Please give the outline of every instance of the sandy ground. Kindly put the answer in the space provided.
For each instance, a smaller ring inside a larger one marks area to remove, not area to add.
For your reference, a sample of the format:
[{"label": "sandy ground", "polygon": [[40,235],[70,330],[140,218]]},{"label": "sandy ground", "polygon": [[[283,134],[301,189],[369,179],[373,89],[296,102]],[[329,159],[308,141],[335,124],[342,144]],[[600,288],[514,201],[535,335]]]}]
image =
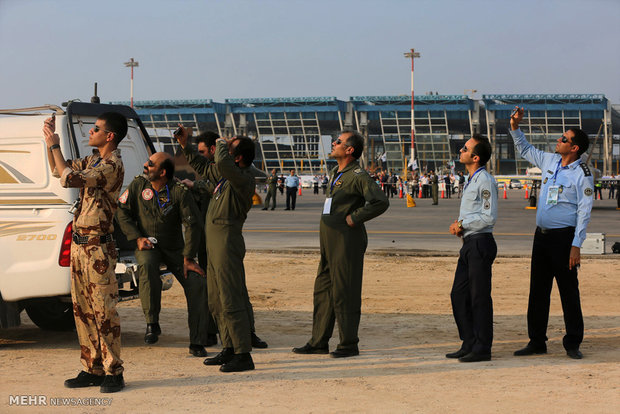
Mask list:
[{"label": "sandy ground", "polygon": [[[585,258],[580,274],[582,302],[587,333],[581,349],[586,357],[578,362],[567,357],[562,347],[563,323],[559,297],[554,287],[548,335],[548,355],[516,358],[511,353],[526,344],[526,310],[530,261],[526,258],[498,258],[494,267],[493,294],[495,314],[495,337],[492,362],[466,364],[443,357],[460,346],[448,299],[457,257],[366,256],[360,357],[336,360],[324,355],[295,355],[290,348],[305,344],[311,331],[312,287],[319,256],[315,252],[300,255],[253,252],[246,257],[248,287],[255,310],[258,335],[269,342],[270,348],[253,352],[257,370],[243,373],[224,374],[188,354],[185,301],[178,284],[164,294],[161,320],[163,335],[154,347],[143,344],[144,320],[137,300],[120,304],[126,389],[118,394],[100,394],[97,388],[72,390],[63,388],[63,380],[73,376],[81,369],[75,333],[42,332],[22,314],[22,327],[0,331],[0,412],[251,412],[255,413],[294,412],[414,412],[435,413],[466,412],[497,413],[616,413],[620,407],[620,311],[619,290],[620,260],[609,258]],[[51,406],[51,398],[90,398],[111,398],[105,406]],[[11,395],[45,396],[48,406],[9,406]],[[212,356],[219,350],[215,347],[207,349]]]}]

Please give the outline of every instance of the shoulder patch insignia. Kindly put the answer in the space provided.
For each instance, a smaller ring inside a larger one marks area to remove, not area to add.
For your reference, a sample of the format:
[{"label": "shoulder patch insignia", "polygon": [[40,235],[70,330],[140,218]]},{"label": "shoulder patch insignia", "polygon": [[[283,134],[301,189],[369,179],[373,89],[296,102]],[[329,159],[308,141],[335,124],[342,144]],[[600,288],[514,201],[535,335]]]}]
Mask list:
[{"label": "shoulder patch insignia", "polygon": [[338,186],[342,185],[342,180],[339,180],[333,185]]},{"label": "shoulder patch insignia", "polygon": [[491,195],[490,191],[486,189],[482,191],[482,197],[485,199],[489,199]]},{"label": "shoulder patch insignia", "polygon": [[586,188],[584,191],[584,195],[587,196],[592,196],[593,192],[593,189],[591,188]]},{"label": "shoulder patch insignia", "polygon": [[589,168],[584,162],[580,163],[580,167],[581,167],[583,171],[585,176],[591,176],[591,172]]},{"label": "shoulder patch insignia", "polygon": [[148,188],[142,191],[142,198],[146,201],[148,201],[152,199],[154,195],[153,190],[152,190]]},{"label": "shoulder patch insignia", "polygon": [[128,196],[128,190],[127,188],[119,198],[118,201],[124,204],[127,202]]}]

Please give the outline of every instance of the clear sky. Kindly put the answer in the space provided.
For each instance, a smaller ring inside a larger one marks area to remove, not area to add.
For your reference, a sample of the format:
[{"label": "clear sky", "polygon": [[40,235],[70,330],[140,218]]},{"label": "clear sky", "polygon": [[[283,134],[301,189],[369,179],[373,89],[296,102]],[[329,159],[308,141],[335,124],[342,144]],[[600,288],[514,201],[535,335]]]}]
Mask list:
[{"label": "clear sky", "polygon": [[516,1],[450,0],[420,1],[378,0],[267,0],[189,1],[131,0],[79,1],[57,0],[0,0],[0,109],[54,103],[76,98],[88,101],[96,81],[102,101],[129,100],[129,69],[122,64],[134,56],[140,66],[135,71],[134,100],[142,100],[228,98],[331,96],[346,99],[353,95],[389,95],[410,93],[410,63],[402,54],[413,47],[422,54],[415,62],[415,94],[436,91],[442,94],[462,94],[469,89],[478,89],[477,97],[491,93],[603,93],[615,104],[620,104],[620,0],[526,0]]}]

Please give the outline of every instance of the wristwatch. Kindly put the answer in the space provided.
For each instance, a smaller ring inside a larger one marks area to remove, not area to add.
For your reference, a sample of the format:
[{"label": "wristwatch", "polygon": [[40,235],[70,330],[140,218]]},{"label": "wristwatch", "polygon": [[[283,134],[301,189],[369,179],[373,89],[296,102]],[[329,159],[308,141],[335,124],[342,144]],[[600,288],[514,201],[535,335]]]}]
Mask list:
[{"label": "wristwatch", "polygon": [[459,220],[457,224],[459,229],[462,230],[463,230],[462,220]]},{"label": "wristwatch", "polygon": [[60,145],[58,144],[54,144],[50,146],[49,149],[51,151],[53,151],[55,149],[60,148]]}]

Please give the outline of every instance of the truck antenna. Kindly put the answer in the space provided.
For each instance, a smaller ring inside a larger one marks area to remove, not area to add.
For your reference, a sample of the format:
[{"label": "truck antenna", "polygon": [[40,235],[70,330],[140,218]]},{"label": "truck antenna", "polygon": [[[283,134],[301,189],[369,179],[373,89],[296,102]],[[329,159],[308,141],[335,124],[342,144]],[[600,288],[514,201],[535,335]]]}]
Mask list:
[{"label": "truck antenna", "polygon": [[95,96],[91,97],[91,103],[100,103],[100,99],[97,95],[97,82],[95,82],[94,85],[94,95]]}]

